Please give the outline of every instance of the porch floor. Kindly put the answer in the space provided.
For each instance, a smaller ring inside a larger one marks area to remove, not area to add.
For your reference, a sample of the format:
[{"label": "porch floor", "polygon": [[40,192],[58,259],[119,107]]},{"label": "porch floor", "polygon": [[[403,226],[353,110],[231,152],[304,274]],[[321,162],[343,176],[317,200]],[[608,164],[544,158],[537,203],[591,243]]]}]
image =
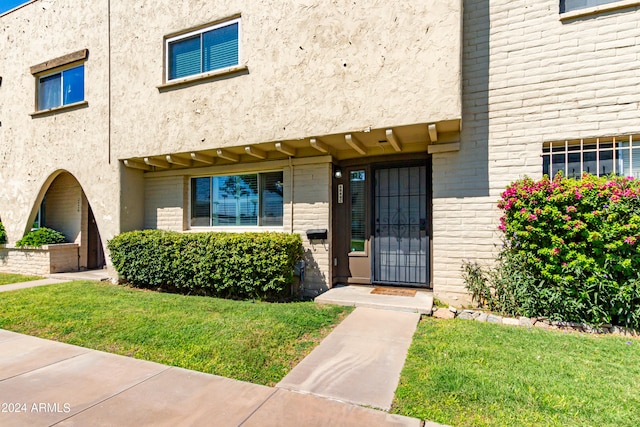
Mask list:
[{"label": "porch floor", "polygon": [[433,305],[433,293],[429,290],[418,289],[414,296],[403,296],[372,294],[375,286],[353,285],[344,286],[338,285],[315,298],[315,302],[319,304],[330,304],[393,310],[397,311],[416,312],[420,314],[431,314]]}]

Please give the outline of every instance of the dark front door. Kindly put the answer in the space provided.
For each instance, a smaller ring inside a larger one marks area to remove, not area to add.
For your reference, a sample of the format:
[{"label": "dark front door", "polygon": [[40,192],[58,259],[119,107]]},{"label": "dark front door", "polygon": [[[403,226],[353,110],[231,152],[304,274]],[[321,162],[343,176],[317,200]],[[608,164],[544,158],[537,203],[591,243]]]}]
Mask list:
[{"label": "dark front door", "polygon": [[88,216],[88,238],[87,245],[88,249],[87,258],[87,269],[101,269],[105,264],[105,259],[100,236],[96,222],[91,208],[89,205]]},{"label": "dark front door", "polygon": [[373,196],[373,261],[373,283],[418,286],[429,286],[429,229],[428,205],[429,199],[427,165],[386,168],[375,169]]}]

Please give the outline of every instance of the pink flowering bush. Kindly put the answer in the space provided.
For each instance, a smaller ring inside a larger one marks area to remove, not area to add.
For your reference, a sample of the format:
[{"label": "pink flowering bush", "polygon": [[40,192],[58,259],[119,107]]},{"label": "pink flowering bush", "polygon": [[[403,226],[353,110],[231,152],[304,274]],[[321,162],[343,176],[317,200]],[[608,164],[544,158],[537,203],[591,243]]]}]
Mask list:
[{"label": "pink flowering bush", "polygon": [[488,274],[487,281],[491,289],[478,296],[501,310],[513,315],[546,316],[556,320],[587,322],[594,324],[610,323],[640,328],[640,186],[640,182],[632,178],[583,176],[581,180],[563,178],[559,174],[553,181],[546,177],[538,181],[527,178],[515,182],[504,191],[498,205],[503,212],[499,228],[504,234],[504,245],[498,260],[498,269]]}]

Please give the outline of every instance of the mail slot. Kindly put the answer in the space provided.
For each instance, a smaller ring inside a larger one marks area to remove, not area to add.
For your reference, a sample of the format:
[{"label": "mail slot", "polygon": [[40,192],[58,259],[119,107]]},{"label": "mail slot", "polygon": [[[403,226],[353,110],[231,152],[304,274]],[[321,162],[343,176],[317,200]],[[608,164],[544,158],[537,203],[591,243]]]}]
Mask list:
[{"label": "mail slot", "polygon": [[326,240],[328,235],[328,230],[326,229],[314,229],[306,231],[307,237],[310,240]]}]

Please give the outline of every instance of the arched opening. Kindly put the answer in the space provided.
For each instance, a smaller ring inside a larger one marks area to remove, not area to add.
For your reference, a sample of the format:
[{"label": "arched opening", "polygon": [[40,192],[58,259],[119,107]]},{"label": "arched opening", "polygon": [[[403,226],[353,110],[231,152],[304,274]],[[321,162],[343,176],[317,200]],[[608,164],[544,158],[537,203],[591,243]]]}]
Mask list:
[{"label": "arched opening", "polygon": [[68,242],[79,244],[78,265],[80,270],[104,268],[105,264],[105,259],[103,246],[96,220],[85,193],[77,179],[70,173],[63,171],[54,177],[41,199],[40,205],[34,206],[29,223],[33,228],[46,227],[56,230],[64,234]]}]

